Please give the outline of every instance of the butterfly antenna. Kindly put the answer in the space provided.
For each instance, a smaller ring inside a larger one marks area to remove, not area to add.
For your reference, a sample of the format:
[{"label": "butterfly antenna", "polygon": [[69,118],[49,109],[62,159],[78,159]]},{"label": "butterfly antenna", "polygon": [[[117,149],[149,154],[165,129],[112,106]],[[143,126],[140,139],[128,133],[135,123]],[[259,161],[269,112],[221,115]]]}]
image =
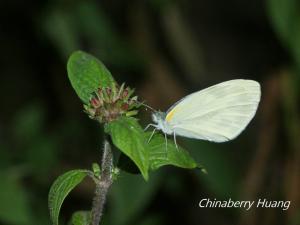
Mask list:
[{"label": "butterfly antenna", "polygon": [[174,130],[174,136],[173,136],[174,138],[174,142],[177,149],[178,150],[179,150],[178,147],[176,139],[176,134]]},{"label": "butterfly antenna", "polygon": [[156,110],[150,106],[146,104],[143,102],[137,102],[140,104],[151,110],[151,111],[156,112]]}]

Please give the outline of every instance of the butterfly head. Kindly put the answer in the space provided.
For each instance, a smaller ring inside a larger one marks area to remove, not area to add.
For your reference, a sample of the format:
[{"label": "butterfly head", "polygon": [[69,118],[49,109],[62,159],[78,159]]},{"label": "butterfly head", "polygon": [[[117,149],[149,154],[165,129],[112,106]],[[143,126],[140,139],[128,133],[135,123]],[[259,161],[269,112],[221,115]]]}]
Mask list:
[{"label": "butterfly head", "polygon": [[158,124],[162,123],[165,119],[166,114],[165,113],[160,111],[157,111],[152,114],[152,118],[153,122],[156,122],[154,123]]},{"label": "butterfly head", "polygon": [[165,112],[157,111],[152,114],[152,119],[155,124],[156,124],[156,128],[163,131],[164,133],[171,134],[172,132],[172,131],[169,126],[165,119],[166,118],[166,114]]}]

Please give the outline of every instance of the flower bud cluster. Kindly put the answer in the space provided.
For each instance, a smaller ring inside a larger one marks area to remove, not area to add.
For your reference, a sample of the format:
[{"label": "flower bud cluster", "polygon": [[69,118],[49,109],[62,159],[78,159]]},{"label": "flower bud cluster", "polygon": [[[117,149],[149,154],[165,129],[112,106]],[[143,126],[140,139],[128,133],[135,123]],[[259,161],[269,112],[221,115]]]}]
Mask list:
[{"label": "flower bud cluster", "polygon": [[103,123],[111,122],[112,121],[123,115],[127,116],[131,116],[136,115],[138,111],[136,109],[141,105],[137,100],[137,96],[132,97],[134,90],[128,87],[125,88],[124,82],[121,86],[116,85],[111,87],[98,88],[92,95],[90,99],[89,104],[84,105],[85,112],[89,115],[89,117]]}]

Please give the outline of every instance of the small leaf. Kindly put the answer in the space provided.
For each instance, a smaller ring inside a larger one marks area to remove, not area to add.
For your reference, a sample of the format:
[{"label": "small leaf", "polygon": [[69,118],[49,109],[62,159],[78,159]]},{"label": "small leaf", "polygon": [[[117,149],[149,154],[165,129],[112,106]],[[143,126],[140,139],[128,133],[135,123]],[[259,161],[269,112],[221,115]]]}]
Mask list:
[{"label": "small leaf", "polygon": [[140,126],[135,118],[129,117],[120,117],[119,119],[107,124],[106,129],[111,136],[114,144],[116,146],[125,154],[132,160],[133,160],[139,169],[146,180],[148,179],[149,159],[148,151],[147,146],[147,141],[145,138],[143,129]]},{"label": "small leaf", "polygon": [[89,101],[92,93],[97,90],[98,87],[110,87],[114,88],[114,84],[115,82],[111,74],[103,64],[103,63],[93,56],[87,53],[80,51],[75,51],[70,57],[68,61],[67,66],[68,76],[72,85],[80,99],[87,104]]},{"label": "small leaf", "polygon": [[91,218],[91,216],[90,211],[78,211],[74,213],[73,214],[71,220],[71,225],[89,225]]},{"label": "small leaf", "polygon": [[[179,167],[184,168],[192,169],[197,167],[198,166],[194,159],[190,156],[188,152],[179,146],[178,145],[178,150],[176,147],[174,143],[168,139],[166,147],[166,140],[159,134],[155,134],[150,141],[148,145],[149,151],[150,170],[155,170],[165,165],[171,165]],[[149,138],[151,134],[150,132],[147,132],[147,138]]]},{"label": "small leaf", "polygon": [[112,176],[113,180],[117,180],[117,179],[120,175],[120,169],[116,167],[115,166],[112,170]]},{"label": "small leaf", "polygon": [[50,216],[52,221],[54,225],[58,225],[58,219],[60,210],[63,202],[66,197],[70,192],[73,189],[86,177],[89,171],[85,170],[72,170],[70,171],[65,173],[57,178],[51,187],[49,192],[48,199],[48,204],[50,212]]},{"label": "small leaf", "polygon": [[94,175],[94,176],[99,177],[100,177],[101,173],[101,169],[98,163],[93,163],[92,166],[93,171]]}]

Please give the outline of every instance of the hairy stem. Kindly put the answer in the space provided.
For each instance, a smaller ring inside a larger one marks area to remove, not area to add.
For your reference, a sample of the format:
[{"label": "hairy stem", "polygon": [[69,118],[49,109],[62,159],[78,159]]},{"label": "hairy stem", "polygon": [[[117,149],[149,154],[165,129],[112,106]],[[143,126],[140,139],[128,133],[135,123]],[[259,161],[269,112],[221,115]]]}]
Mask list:
[{"label": "hairy stem", "polygon": [[113,156],[111,150],[111,146],[107,138],[104,142],[104,147],[102,156],[101,171],[101,176],[99,180],[97,180],[96,184],[95,195],[93,200],[93,204],[91,212],[91,225],[99,225],[103,212],[103,210],[107,195],[110,185],[111,187],[112,181]]}]

